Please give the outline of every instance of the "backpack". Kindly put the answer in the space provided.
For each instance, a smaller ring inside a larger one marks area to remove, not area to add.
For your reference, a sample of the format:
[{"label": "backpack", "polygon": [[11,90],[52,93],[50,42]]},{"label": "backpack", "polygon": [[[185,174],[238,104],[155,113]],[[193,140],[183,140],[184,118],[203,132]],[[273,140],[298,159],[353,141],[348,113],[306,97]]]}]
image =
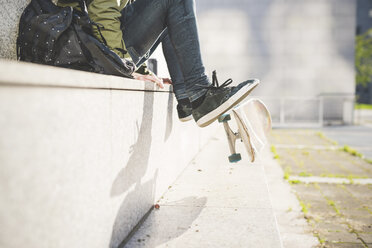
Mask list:
[{"label": "backpack", "polygon": [[[17,56],[19,60],[24,61],[61,67],[132,78],[131,74],[135,71],[135,66],[133,62],[123,59],[94,37],[92,29],[92,25],[96,25],[99,31],[101,27],[89,19],[84,0],[78,0],[82,12],[71,7],[61,7],[57,6],[49,0],[32,0],[21,15],[17,40]],[[103,36],[101,35],[104,42]]]}]

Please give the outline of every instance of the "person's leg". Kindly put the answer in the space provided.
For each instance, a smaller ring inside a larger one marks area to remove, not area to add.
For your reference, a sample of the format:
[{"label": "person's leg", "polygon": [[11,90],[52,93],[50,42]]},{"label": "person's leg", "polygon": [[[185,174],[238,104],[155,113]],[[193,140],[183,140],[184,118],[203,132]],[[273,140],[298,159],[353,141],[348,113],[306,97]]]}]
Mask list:
[{"label": "person's leg", "polygon": [[135,2],[125,7],[122,12],[121,20],[124,40],[129,53],[135,62],[145,55],[155,42],[164,29],[168,27],[170,39],[172,43],[177,57],[182,59],[178,60],[186,86],[185,88],[190,100],[194,100],[206,93],[205,86],[210,85],[201,58],[199,40],[197,31],[193,0],[136,0]]},{"label": "person's leg", "polygon": [[177,110],[178,116],[181,121],[187,121],[192,119],[192,109],[190,101],[186,92],[185,81],[181,70],[180,65],[169,36],[167,29],[165,35],[162,39],[162,47],[164,56],[166,60],[168,69],[172,82],[173,88],[176,98],[178,102],[177,106]]},{"label": "person's leg", "polygon": [[208,80],[201,58],[196,22],[194,6],[194,0],[137,0],[123,9],[121,18],[123,35],[128,51],[136,63],[151,47],[166,27],[168,27],[170,39],[179,62],[180,67],[184,78],[186,88],[186,92],[192,104],[192,115],[199,126],[203,127],[208,125],[218,118],[222,113],[227,111],[243,100],[258,84],[258,80],[248,80],[235,87],[227,87],[233,80],[228,80],[219,87],[216,76],[214,76],[212,85]]},{"label": "person's leg", "polygon": [[163,39],[162,40],[162,47],[164,56],[166,60],[168,69],[172,82],[174,90],[175,95],[177,99],[178,100],[188,98],[188,96],[186,92],[186,88],[184,78],[181,70],[180,65],[172,44],[170,40],[169,35],[165,35]]}]

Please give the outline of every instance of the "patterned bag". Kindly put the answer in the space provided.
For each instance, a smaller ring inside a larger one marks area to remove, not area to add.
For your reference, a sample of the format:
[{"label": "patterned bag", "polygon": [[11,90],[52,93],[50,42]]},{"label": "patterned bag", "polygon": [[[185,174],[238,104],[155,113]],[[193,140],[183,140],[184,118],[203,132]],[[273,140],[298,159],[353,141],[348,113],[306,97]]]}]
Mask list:
[{"label": "patterned bag", "polygon": [[[81,0],[79,2],[81,11],[76,10],[71,7],[58,7],[49,0],[31,0],[30,4],[25,9],[20,19],[19,28],[19,32],[17,40],[17,55],[19,60],[68,68],[94,72],[131,78],[131,75],[135,69],[134,63],[130,61],[122,59],[93,36],[92,25],[96,25],[99,31],[100,25],[92,22],[87,15],[85,2]],[[102,40],[105,41],[102,35]]]}]

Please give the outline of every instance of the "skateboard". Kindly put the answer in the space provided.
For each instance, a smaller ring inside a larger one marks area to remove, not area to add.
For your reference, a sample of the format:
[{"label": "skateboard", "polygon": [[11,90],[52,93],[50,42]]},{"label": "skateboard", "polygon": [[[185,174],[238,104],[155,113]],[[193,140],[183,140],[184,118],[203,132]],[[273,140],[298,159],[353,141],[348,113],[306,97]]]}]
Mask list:
[{"label": "skateboard", "polygon": [[[218,121],[223,124],[227,137],[231,154],[228,158],[231,163],[241,161],[241,154],[236,152],[236,140],[240,139],[244,144],[251,162],[255,161],[267,142],[267,137],[271,130],[271,117],[269,111],[263,102],[256,98],[252,98],[238,105],[228,112],[222,115],[218,119]],[[238,132],[234,132],[229,125],[229,121],[231,121],[231,116],[233,116],[236,122]]]}]

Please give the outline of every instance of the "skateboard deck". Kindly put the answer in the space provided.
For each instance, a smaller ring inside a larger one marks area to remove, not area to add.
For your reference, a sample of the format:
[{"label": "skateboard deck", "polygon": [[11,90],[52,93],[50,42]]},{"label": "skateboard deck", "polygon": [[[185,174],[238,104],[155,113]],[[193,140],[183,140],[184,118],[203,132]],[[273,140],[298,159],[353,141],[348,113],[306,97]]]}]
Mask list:
[{"label": "skateboard deck", "polygon": [[[232,109],[231,111],[219,117],[219,122],[223,122],[227,136],[231,154],[229,157],[229,162],[236,162],[241,160],[241,154],[236,153],[235,144],[237,139],[242,140],[247,151],[250,161],[254,162],[264,147],[267,142],[267,137],[271,129],[271,119],[269,111],[263,102],[256,98],[251,98]],[[237,125],[237,132],[233,132],[228,123],[231,119],[233,115]]]}]

